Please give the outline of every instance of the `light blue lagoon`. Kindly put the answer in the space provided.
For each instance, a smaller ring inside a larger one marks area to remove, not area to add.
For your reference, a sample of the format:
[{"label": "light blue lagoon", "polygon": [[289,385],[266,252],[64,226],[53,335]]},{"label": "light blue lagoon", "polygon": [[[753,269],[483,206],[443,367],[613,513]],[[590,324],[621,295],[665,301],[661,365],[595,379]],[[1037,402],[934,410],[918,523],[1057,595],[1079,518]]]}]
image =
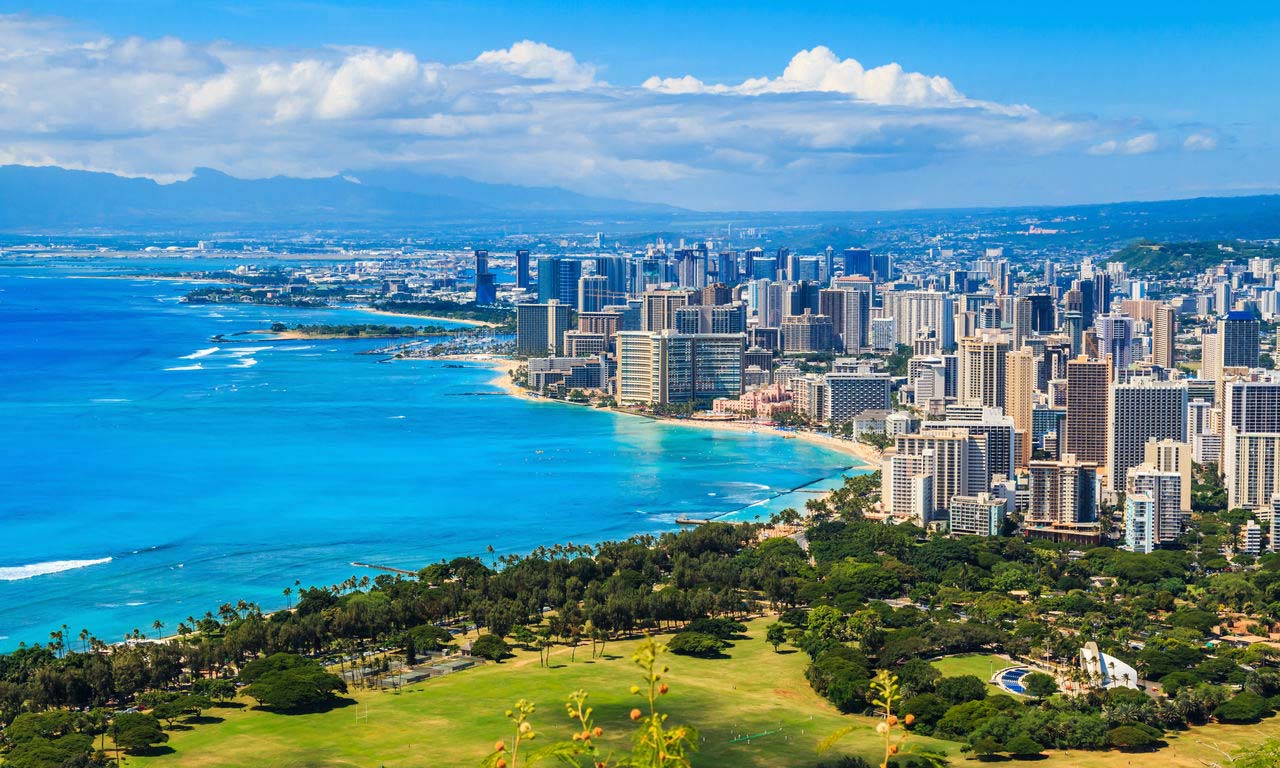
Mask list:
[{"label": "light blue lagoon", "polygon": [[414,569],[445,557],[526,552],[541,545],[592,542],[672,529],[675,518],[723,516],[841,471],[850,459],[809,443],[763,435],[680,428],[578,407],[531,402],[502,395],[490,368],[421,361],[386,363],[356,353],[385,341],[253,341],[219,346],[209,337],[266,327],[272,322],[402,322],[355,310],[309,310],[246,306],[194,306],[177,302],[190,285],[162,280],[83,278],[115,272],[220,268],[216,262],[99,260],[0,259],[0,649],[47,640],[50,631],[66,623],[73,635],[85,628],[109,642],[160,619],[170,634],[179,621],[240,599],[283,608],[285,586],[333,583],[379,572],[351,566],[354,561]]}]

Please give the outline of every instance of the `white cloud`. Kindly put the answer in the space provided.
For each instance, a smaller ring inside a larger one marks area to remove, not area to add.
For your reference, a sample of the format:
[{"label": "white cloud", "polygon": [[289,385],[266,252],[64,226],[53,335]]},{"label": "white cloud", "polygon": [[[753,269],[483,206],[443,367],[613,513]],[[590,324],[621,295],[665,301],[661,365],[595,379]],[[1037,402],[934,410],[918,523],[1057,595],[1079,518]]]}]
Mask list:
[{"label": "white cloud", "polygon": [[1182,144],[1183,149],[1190,151],[1208,151],[1216,149],[1219,144],[1218,136],[1205,132],[1198,132],[1190,135],[1185,138]]},{"label": "white cloud", "polygon": [[1156,150],[1160,145],[1159,135],[1152,132],[1147,132],[1124,140],[1111,139],[1095,144],[1088,149],[1089,153],[1095,155],[1137,155],[1146,154]]},{"label": "white cloud", "polygon": [[579,63],[571,53],[528,39],[516,43],[507,49],[486,51],[480,54],[475,60],[478,65],[498,68],[507,73],[526,79],[545,81],[545,85],[564,88],[586,88],[595,83],[595,66]]},{"label": "white cloud", "polygon": [[[969,98],[945,77],[907,71],[895,63],[869,68],[820,46],[796,54],[780,75],[712,85],[691,76],[649,79],[639,86],[608,84],[570,52],[527,39],[459,63],[437,62],[411,52],[373,48],[274,49],[173,39],[108,38],[47,19],[0,15],[0,147],[7,162],[50,164],[174,180],[204,165],[242,176],[329,175],[348,169],[395,166],[527,184],[562,184],[587,192],[676,200],[686,182],[700,184],[683,202],[710,207],[729,203],[704,198],[706,194],[738,195],[761,206],[786,201],[816,173],[835,177],[872,176],[937,166],[957,159],[1032,158],[1065,153],[1142,154],[1161,146],[1156,132],[1130,136],[1123,125],[1046,115],[1028,107]],[[1213,134],[1201,131],[1182,142],[1186,149],[1207,148]]]}]

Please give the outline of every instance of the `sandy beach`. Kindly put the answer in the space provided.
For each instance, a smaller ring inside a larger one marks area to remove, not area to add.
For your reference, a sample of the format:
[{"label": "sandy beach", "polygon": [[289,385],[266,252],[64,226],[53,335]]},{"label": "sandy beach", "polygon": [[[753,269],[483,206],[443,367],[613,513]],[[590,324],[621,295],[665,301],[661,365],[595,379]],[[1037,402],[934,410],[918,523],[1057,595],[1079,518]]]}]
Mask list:
[{"label": "sandy beach", "polygon": [[[611,407],[608,410],[618,415],[649,419],[673,426],[731,432],[764,434],[784,439],[797,439],[829,449],[857,459],[860,469],[878,470],[882,454],[875,447],[855,440],[847,440],[825,434],[800,430],[790,431],[752,422],[662,418]],[[430,359],[480,363],[495,369],[499,374],[490,382],[501,388],[506,394],[534,401],[582,407],[586,404],[541,398],[515,384],[510,373],[519,366],[519,361],[506,357],[482,354],[470,355],[445,355]]]},{"label": "sandy beach", "polygon": [[485,321],[439,316],[393,312],[365,307],[357,307],[361,311],[382,316],[406,318],[417,320],[439,321],[477,327],[497,328],[497,324]]}]

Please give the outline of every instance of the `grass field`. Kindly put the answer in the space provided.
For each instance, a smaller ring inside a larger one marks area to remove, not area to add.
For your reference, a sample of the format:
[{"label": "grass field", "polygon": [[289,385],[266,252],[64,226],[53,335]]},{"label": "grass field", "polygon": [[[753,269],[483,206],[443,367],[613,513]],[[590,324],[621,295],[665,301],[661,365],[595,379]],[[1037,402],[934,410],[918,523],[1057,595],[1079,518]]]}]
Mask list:
[{"label": "grass field", "polygon": [[[936,659],[932,662],[933,666],[941,671],[943,675],[948,677],[966,675],[972,675],[984,681],[989,681],[992,675],[1000,670],[1016,664],[1007,657],[995,654],[963,654]],[[1002,689],[988,682],[989,692],[1008,693]]]},{"label": "grass field", "polygon": [[[589,646],[579,647],[576,661],[570,663],[568,649],[556,650],[550,669],[539,667],[536,654],[521,654],[517,658],[413,686],[399,694],[353,692],[354,704],[319,714],[284,717],[243,707],[212,710],[221,721],[172,732],[167,755],[129,758],[128,765],[149,768],[291,768],[316,767],[391,768],[477,765],[498,737],[508,735],[503,712],[521,697],[536,701],[535,727],[550,739],[569,735],[563,704],[564,696],[579,688],[590,691],[599,724],[607,730],[602,743],[624,747],[631,729],[626,713],[641,700],[627,691],[640,680],[629,657],[635,641],[609,645],[606,659],[589,660]],[[861,720],[868,728],[845,739],[833,754],[848,752],[871,758],[876,748],[871,719],[843,716],[811,690],[803,676],[808,657],[798,652],[777,654],[763,642],[765,619],[749,623],[750,639],[738,641],[726,659],[704,660],[669,655],[671,694],[662,701],[673,722],[697,726],[702,744],[694,765],[805,768],[817,765],[816,742],[845,724]],[[1280,736],[1279,716],[1252,726],[1206,726],[1167,736],[1169,747],[1154,753],[1083,752],[1055,753],[1032,763],[1040,768],[1121,768],[1158,763],[1161,768],[1199,768],[1216,763],[1226,768],[1224,754]],[[944,658],[933,662],[947,675],[972,674],[987,680],[989,670],[1009,665],[1003,657],[975,654]],[[952,765],[986,765],[961,754],[957,743],[918,739],[951,755]]]},{"label": "grass field", "polygon": [[[569,736],[563,701],[575,689],[588,690],[607,744],[625,745],[630,731],[627,713],[641,702],[628,689],[641,680],[630,658],[634,641],[608,645],[608,659],[591,661],[588,646],[580,647],[572,664],[567,649],[555,651],[550,669],[539,667],[535,653],[406,688],[402,694],[354,692],[355,704],[316,715],[282,716],[246,708],[213,710],[223,721],[171,732],[170,754],[129,760],[130,765],[152,767],[213,768],[217,767],[298,768],[305,766],[358,766],[362,768],[477,765],[498,737],[508,735],[503,712],[521,697],[538,703],[534,726],[549,737]],[[705,660],[669,655],[671,693],[662,702],[673,723],[691,724],[699,730],[701,744],[695,766],[813,766],[820,760],[815,751],[818,741],[855,718],[842,715],[812,691],[803,675],[808,658],[799,652],[777,654],[763,641],[765,619],[750,622],[750,639],[738,640],[725,659]],[[870,755],[875,750],[873,721],[863,718],[867,731],[848,737],[838,751]],[[957,754],[959,745],[921,739]]]}]

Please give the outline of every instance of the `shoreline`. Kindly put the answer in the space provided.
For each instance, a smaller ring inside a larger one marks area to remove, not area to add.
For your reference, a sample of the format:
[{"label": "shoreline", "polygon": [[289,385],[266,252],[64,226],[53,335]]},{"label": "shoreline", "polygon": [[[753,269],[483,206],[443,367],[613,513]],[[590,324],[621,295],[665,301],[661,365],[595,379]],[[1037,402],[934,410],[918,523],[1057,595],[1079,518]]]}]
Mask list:
[{"label": "shoreline", "polygon": [[462,325],[477,327],[496,328],[501,327],[497,324],[486,321],[440,316],[403,313],[376,309],[366,306],[359,306],[351,308],[368,313],[382,316],[455,323]]},{"label": "shoreline", "polygon": [[482,354],[440,355],[429,359],[484,364],[499,373],[490,383],[502,389],[505,394],[531,401],[591,408],[610,412],[616,415],[641,418],[667,425],[740,433],[759,434],[782,439],[797,439],[857,459],[852,469],[877,470],[883,454],[873,446],[853,440],[845,440],[826,434],[802,430],[788,431],[752,422],[680,419],[642,414],[614,407],[598,408],[584,404],[539,397],[516,385],[509,373],[519,367],[519,362],[511,358]]}]

